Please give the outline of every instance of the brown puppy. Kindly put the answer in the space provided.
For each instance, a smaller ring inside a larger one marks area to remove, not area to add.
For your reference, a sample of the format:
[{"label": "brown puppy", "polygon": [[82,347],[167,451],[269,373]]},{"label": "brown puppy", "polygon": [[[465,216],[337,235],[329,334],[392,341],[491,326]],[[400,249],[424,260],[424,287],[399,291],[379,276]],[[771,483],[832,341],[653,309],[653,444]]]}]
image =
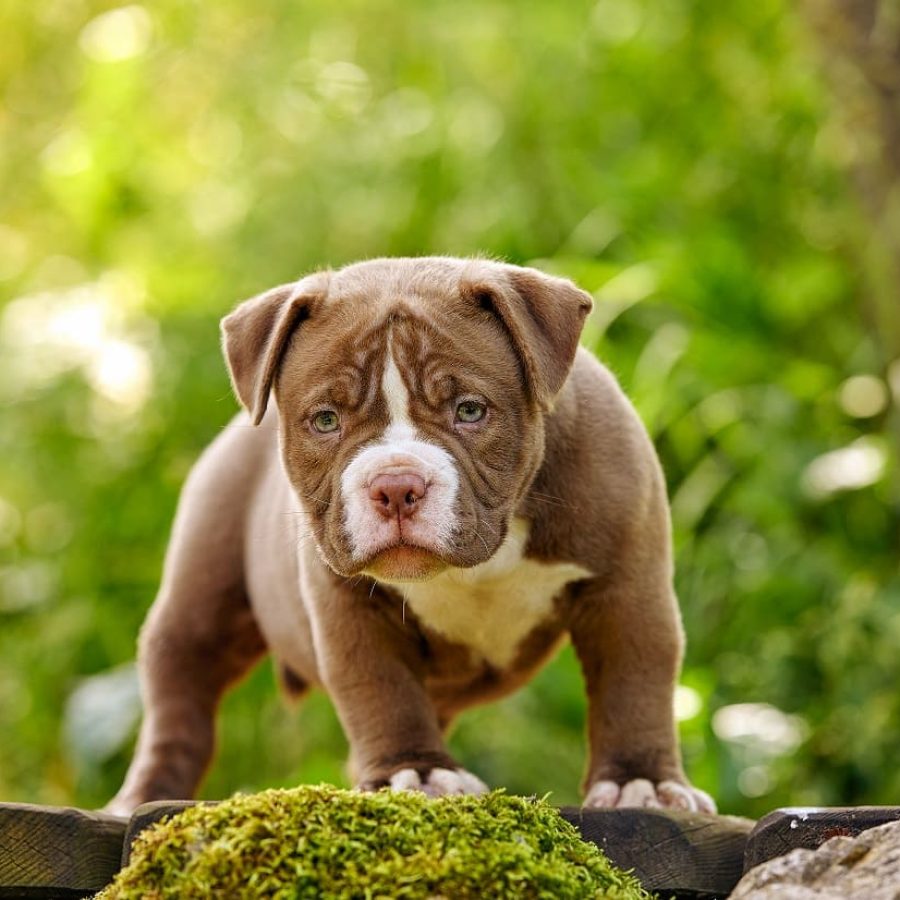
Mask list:
[{"label": "brown puppy", "polygon": [[245,303],[223,321],[224,347],[236,393],[246,409],[204,453],[184,487],[159,594],[141,634],[139,654],[145,713],[134,761],[109,810],[125,814],[146,800],[191,797],[213,753],[214,713],[222,692],[267,651],[275,657],[287,688],[295,693],[320,685],[330,694],[350,743],[353,779],[364,788],[419,789],[431,794],[483,792],[485,785],[451,758],[441,736],[459,711],[519,688],[569,634],[588,683],[590,753],[585,783],[587,806],[659,805],[712,811],[711,798],[688,784],[681,766],[673,717],[673,691],[684,643],[672,580],[668,511],[663,478],[649,438],[611,374],[576,344],[592,299],[572,283],[529,269],[480,260],[426,258],[372,260],[274,289]]}]

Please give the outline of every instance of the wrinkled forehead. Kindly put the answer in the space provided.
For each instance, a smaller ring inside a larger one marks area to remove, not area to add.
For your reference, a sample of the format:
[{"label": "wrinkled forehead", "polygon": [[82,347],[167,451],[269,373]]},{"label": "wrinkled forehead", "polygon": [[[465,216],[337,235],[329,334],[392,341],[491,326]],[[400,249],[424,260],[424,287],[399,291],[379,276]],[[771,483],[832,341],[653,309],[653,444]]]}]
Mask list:
[{"label": "wrinkled forehead", "polygon": [[460,290],[459,271],[452,268],[419,272],[365,264],[336,273],[324,298],[294,332],[281,364],[279,388],[297,394],[329,390],[345,394],[348,405],[358,405],[371,393],[390,355],[409,382],[423,387],[447,377],[465,382],[466,389],[484,394],[496,402],[520,391],[522,380],[519,362],[505,329],[495,317],[464,296]]}]

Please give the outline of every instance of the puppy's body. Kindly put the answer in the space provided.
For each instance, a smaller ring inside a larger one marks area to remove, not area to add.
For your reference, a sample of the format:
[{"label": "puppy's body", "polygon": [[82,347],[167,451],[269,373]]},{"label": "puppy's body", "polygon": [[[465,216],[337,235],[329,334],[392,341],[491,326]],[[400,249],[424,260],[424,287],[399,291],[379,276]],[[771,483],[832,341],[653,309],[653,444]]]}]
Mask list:
[{"label": "puppy's body", "polygon": [[[503,695],[524,683],[569,633],[582,663],[588,688],[590,753],[586,801],[593,805],[644,803],[710,808],[708,797],[686,785],[679,761],[671,702],[683,642],[671,580],[668,514],[663,479],[648,437],[611,374],[575,343],[590,300],[568,282],[493,262],[435,259],[373,261],[255,298],[225,321],[226,349],[237,393],[247,408],[205,452],[184,489],[158,599],[142,634],[141,657],[146,713],[135,761],[112,809],[121,812],[151,798],[191,796],[212,752],[213,714],[222,690],[268,650],[292,693],[320,684],[330,693],[350,741],[353,776],[361,786],[417,787],[432,793],[481,791],[478,779],[458,768],[443,745],[442,732],[461,709]],[[265,412],[270,388],[278,403]]]}]

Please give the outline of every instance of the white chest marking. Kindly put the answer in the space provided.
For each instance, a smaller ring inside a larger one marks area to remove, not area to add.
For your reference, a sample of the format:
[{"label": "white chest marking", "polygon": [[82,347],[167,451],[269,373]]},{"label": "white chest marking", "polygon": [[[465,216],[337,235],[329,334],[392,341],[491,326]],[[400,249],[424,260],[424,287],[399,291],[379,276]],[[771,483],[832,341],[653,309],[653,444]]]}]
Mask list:
[{"label": "white chest marking", "polygon": [[512,663],[519,645],[528,634],[552,614],[554,599],[567,583],[591,576],[589,571],[573,563],[550,564],[524,558],[523,553],[528,540],[529,526],[525,520],[514,518],[505,541],[491,559],[470,569],[451,569],[427,581],[395,585],[423,624],[447,638],[465,645],[493,665],[502,669]]}]

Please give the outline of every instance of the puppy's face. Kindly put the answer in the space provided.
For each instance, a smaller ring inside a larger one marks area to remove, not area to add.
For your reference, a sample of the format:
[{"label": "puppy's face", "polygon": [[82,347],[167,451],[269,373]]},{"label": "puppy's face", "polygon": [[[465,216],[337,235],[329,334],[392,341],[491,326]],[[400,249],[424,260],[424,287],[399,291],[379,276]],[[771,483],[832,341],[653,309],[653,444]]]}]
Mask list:
[{"label": "puppy's face", "polygon": [[[331,275],[302,301],[281,299],[301,311],[285,329],[271,375],[279,411],[282,453],[286,472],[310,519],[318,548],[328,565],[339,575],[368,574],[388,582],[428,579],[448,566],[469,567],[489,559],[504,539],[507,525],[539,466],[543,451],[543,399],[536,393],[541,381],[531,372],[535,347],[520,347],[521,340],[539,342],[539,336],[518,334],[509,307],[524,302],[501,265],[450,260],[385,260],[359,264]],[[566,334],[567,372],[586,305],[583,293],[570,289],[578,297],[572,312],[574,339]],[[278,339],[277,315],[268,338],[270,355]],[[527,331],[533,320],[528,315],[518,324]],[[236,385],[240,390],[233,357],[229,354]],[[230,334],[226,319],[226,352]]]},{"label": "puppy's face", "polygon": [[427,296],[390,292],[352,283],[335,296],[330,296],[297,334],[281,363],[276,388],[286,471],[311,519],[319,548],[329,565],[341,575],[366,572],[388,581],[426,578],[447,566],[470,567],[490,557],[505,536],[506,524],[540,456],[543,438],[541,418],[526,394],[519,362],[501,325],[491,313],[460,297],[458,290],[433,291]]}]

